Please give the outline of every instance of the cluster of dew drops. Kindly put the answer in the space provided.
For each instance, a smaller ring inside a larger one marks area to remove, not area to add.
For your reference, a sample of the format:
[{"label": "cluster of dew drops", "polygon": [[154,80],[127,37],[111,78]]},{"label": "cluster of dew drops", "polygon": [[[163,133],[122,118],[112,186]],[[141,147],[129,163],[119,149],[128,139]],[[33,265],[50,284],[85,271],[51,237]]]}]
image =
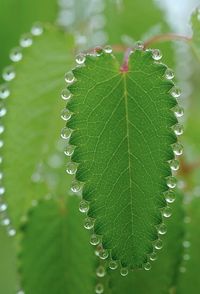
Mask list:
[{"label": "cluster of dew drops", "polygon": [[[2,118],[7,114],[7,110],[5,104],[6,100],[11,94],[9,87],[9,82],[13,80],[17,76],[13,65],[9,65],[3,70],[2,77],[5,82],[0,86],[0,117],[1,121],[0,126],[0,135],[2,136],[5,130],[5,128],[2,122]],[[31,29],[31,32],[23,35],[20,39],[19,43],[19,47],[13,48],[11,51],[9,56],[11,61],[14,63],[17,63],[23,59],[23,54],[22,49],[30,47],[33,43],[33,37],[41,35],[43,32],[43,26],[39,23],[35,23]],[[0,202],[1,224],[5,226],[9,236],[16,236],[16,230],[12,227],[11,222],[7,214],[8,206],[4,201],[3,197],[6,192],[5,188],[2,184],[4,177],[3,171],[0,171]],[[0,137],[0,148],[4,147],[4,142]],[[4,163],[3,162],[3,158],[4,157],[0,156],[0,164]],[[18,292],[21,293],[23,292]]]},{"label": "cluster of dew drops", "polygon": [[[174,153],[174,158],[169,163],[172,172],[172,176],[167,177],[166,182],[169,189],[164,194],[167,203],[166,207],[162,209],[162,216],[168,219],[171,215],[171,208],[168,206],[175,201],[175,194],[173,190],[176,186],[176,179],[173,174],[179,169],[179,162],[176,158],[182,154],[184,149],[178,141],[171,146]],[[109,256],[109,251],[103,248],[101,241],[101,237],[97,235],[93,232],[91,236],[90,243],[96,247],[97,245],[95,253],[102,259],[107,259]],[[66,156],[72,157],[75,147],[69,144],[70,137],[73,131],[66,126],[61,130],[61,137],[66,140],[68,143],[64,152]],[[76,180],[73,180],[71,188],[72,192],[81,194],[81,192],[84,184]],[[75,175],[79,164],[70,161],[67,165],[66,172],[71,175]],[[184,112],[183,108],[177,103],[175,107],[172,110],[177,119],[183,117]],[[83,199],[81,199],[79,208],[80,212],[87,214],[89,210],[89,203]],[[179,122],[171,128],[177,137],[183,134],[183,127]],[[84,227],[89,230],[93,230],[94,226],[94,219],[86,216]],[[81,52],[76,58],[77,67],[84,66],[86,55]],[[75,77],[71,71],[65,74],[65,80],[68,86],[69,85],[75,82]],[[156,49],[152,49],[152,57],[155,62],[159,62],[162,57],[160,50]],[[111,46],[106,46],[101,50],[97,50],[94,54],[98,57],[104,52],[108,54],[112,54],[112,50]],[[174,85],[170,91],[171,96],[176,99],[180,97],[181,93],[180,89],[175,86]],[[67,87],[61,93],[61,98],[67,101],[72,98],[72,94]],[[66,107],[61,114],[62,119],[67,122],[71,118],[72,114]],[[172,80],[174,77],[174,73],[171,69],[167,68],[163,79]],[[163,235],[168,231],[163,221],[157,228],[158,234]],[[106,273],[104,266],[100,265],[97,269],[96,273],[97,277],[103,277]],[[118,269],[118,261],[110,259],[109,264],[109,268],[113,270]],[[162,249],[162,241],[159,237],[154,243],[154,248],[158,250]],[[95,293],[103,293],[103,286],[101,283],[96,285]],[[121,267],[120,272],[122,276],[126,276],[128,273],[128,268],[124,267]],[[144,50],[144,46],[142,42],[138,42],[135,49]],[[156,260],[157,256],[155,250],[149,257],[150,261]],[[144,269],[148,271],[151,269],[151,264],[147,261],[144,265]]]}]

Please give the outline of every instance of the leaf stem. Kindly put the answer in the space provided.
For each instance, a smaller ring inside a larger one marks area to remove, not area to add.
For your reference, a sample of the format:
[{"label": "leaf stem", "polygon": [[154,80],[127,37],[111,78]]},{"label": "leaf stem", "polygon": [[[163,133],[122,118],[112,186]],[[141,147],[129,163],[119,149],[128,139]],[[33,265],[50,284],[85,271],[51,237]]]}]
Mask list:
[{"label": "leaf stem", "polygon": [[150,38],[144,42],[144,47],[145,49],[151,45],[152,44],[159,42],[170,41],[177,40],[189,42],[192,40],[192,37],[187,36],[179,35],[172,33],[166,33],[168,34],[163,34],[157,35],[153,37]]}]

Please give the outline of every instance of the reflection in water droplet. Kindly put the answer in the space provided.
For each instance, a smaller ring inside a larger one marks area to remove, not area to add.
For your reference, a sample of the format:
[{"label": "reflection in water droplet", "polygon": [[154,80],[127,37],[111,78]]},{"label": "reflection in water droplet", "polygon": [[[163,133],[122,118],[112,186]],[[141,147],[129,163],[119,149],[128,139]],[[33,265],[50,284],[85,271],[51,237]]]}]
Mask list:
[{"label": "reflection in water droplet", "polygon": [[10,95],[10,91],[6,85],[1,85],[0,88],[0,97],[1,99],[5,99]]},{"label": "reflection in water droplet", "polygon": [[144,264],[144,268],[147,272],[148,271],[151,269],[151,265],[150,262],[148,262]]},{"label": "reflection in water droplet", "polygon": [[104,286],[102,284],[98,283],[95,288],[95,293],[98,294],[102,294],[104,291]]},{"label": "reflection in water droplet", "polygon": [[106,275],[106,271],[104,267],[104,266],[101,265],[97,268],[96,273],[97,277],[101,277],[100,278],[105,276]]},{"label": "reflection in water droplet", "polygon": [[152,56],[154,60],[158,61],[162,58],[162,54],[160,50],[158,49],[153,49],[152,52]]},{"label": "reflection in water droplet", "polygon": [[38,22],[36,23],[32,26],[31,31],[32,35],[36,36],[40,36],[43,32],[44,29],[43,28],[42,24]]},{"label": "reflection in water droplet", "polygon": [[175,177],[171,176],[167,178],[167,186],[172,189],[176,187],[177,181]]},{"label": "reflection in water droplet", "polygon": [[138,41],[136,44],[136,49],[139,50],[144,50],[144,42],[142,41]]},{"label": "reflection in water droplet", "polygon": [[128,268],[124,267],[123,266],[120,270],[121,277],[122,276],[127,276],[128,274]]},{"label": "reflection in water droplet", "polygon": [[165,218],[169,218],[172,214],[171,208],[167,206],[167,208],[166,206],[163,210],[163,215]]},{"label": "reflection in water droplet", "polygon": [[67,89],[64,89],[61,94],[61,98],[64,100],[69,100],[72,96],[71,92]]},{"label": "reflection in water droplet", "polygon": [[61,131],[61,137],[64,139],[69,139],[71,135],[72,131],[72,130],[66,127],[64,127]]},{"label": "reflection in water droplet", "polygon": [[83,200],[81,200],[79,207],[79,211],[83,213],[87,213],[89,210],[89,203],[87,201]]},{"label": "reflection in water droplet", "polygon": [[104,260],[108,258],[109,255],[108,250],[101,248],[99,252],[99,255],[100,259]]},{"label": "reflection in water droplet", "polygon": [[167,230],[167,229],[166,225],[162,223],[158,228],[158,233],[162,235],[166,234]]},{"label": "reflection in water droplet", "polygon": [[86,59],[85,55],[82,53],[80,53],[80,54],[76,56],[76,63],[79,65],[83,65]]},{"label": "reflection in water droplet", "polygon": [[4,131],[4,126],[2,125],[0,125],[0,133],[1,135]]},{"label": "reflection in water droplet", "polygon": [[178,142],[172,145],[172,147],[173,151],[175,155],[179,156],[183,154],[183,146]]},{"label": "reflection in water droplet", "polygon": [[110,45],[106,45],[104,48],[105,53],[111,54],[112,52],[112,47]]},{"label": "reflection in water droplet", "polygon": [[173,171],[177,171],[178,170],[180,165],[178,160],[174,159],[169,162],[170,166],[170,167]]},{"label": "reflection in water droplet", "polygon": [[0,187],[0,195],[3,195],[5,192],[5,188],[4,187]]},{"label": "reflection in water droplet", "polygon": [[69,162],[67,165],[66,172],[71,175],[75,174],[77,170],[77,164],[73,162]]},{"label": "reflection in water droplet", "polygon": [[183,107],[182,107],[178,105],[176,105],[173,109],[174,112],[177,118],[182,117],[184,115],[184,111]]},{"label": "reflection in water droplet", "polygon": [[73,152],[74,152],[75,146],[69,145],[67,145],[65,150],[64,153],[66,156],[72,156]]},{"label": "reflection in water droplet", "polygon": [[175,98],[176,98],[180,97],[181,93],[181,90],[179,88],[175,87],[173,87],[171,91],[171,95]]},{"label": "reflection in water droplet", "polygon": [[7,210],[7,204],[3,203],[1,204],[0,205],[0,212],[3,212]]},{"label": "reflection in water droplet", "polygon": [[165,75],[166,79],[171,80],[174,78],[174,74],[173,70],[172,70],[168,68],[167,69],[165,73]]},{"label": "reflection in water droplet", "polygon": [[155,249],[159,250],[162,249],[163,245],[162,240],[160,239],[158,239],[155,243],[154,247],[155,245]]},{"label": "reflection in water droplet", "polygon": [[6,67],[3,71],[2,76],[5,81],[10,81],[14,79],[16,75],[16,74],[13,67],[11,66]]},{"label": "reflection in water droplet", "polygon": [[73,72],[69,71],[71,72],[67,72],[65,75],[65,80],[68,84],[72,84],[75,80],[75,78],[73,74]]},{"label": "reflection in water droplet", "polygon": [[111,260],[109,263],[109,268],[112,270],[114,270],[118,268],[118,262],[114,260]]},{"label": "reflection in water droplet", "polygon": [[[90,240],[91,245],[94,245],[95,246],[99,244],[100,242],[100,237],[95,234],[92,234]],[[87,212],[86,210],[85,212]]]},{"label": "reflection in water droplet", "polygon": [[64,121],[68,121],[71,117],[71,113],[68,109],[64,108],[66,109],[63,109],[61,113],[61,117]]},{"label": "reflection in water droplet", "polygon": [[9,228],[7,231],[9,236],[12,237],[16,235],[16,230],[13,228]]},{"label": "reflection in water droplet", "polygon": [[93,228],[94,226],[94,220],[92,218],[88,217],[85,219],[84,226],[85,228],[89,230]]},{"label": "reflection in water droplet", "polygon": [[21,37],[20,41],[20,45],[25,48],[30,47],[32,45],[33,41],[31,35],[32,34],[25,34]]},{"label": "reflection in water droplet", "polygon": [[4,218],[1,223],[2,223],[3,226],[8,226],[10,223],[10,219],[8,218]]},{"label": "reflection in water droplet", "polygon": [[157,255],[156,252],[154,252],[149,256],[151,257],[149,257],[151,261],[155,261],[157,259]]},{"label": "reflection in water droplet", "polygon": [[173,128],[174,131],[177,136],[178,136],[182,135],[184,130],[183,131],[183,126],[180,124],[176,124]]},{"label": "reflection in water droplet", "polygon": [[72,184],[71,188],[72,192],[76,193],[81,191],[82,187],[82,183],[76,180],[75,179],[72,183]]},{"label": "reflection in water droplet", "polygon": [[168,202],[166,203],[173,203],[175,200],[176,194],[171,190],[169,190],[164,193],[166,201]]},{"label": "reflection in water droplet", "polygon": [[17,48],[12,49],[9,56],[11,60],[11,61],[15,62],[19,62],[22,58],[23,56],[21,50],[21,48],[19,47]]}]

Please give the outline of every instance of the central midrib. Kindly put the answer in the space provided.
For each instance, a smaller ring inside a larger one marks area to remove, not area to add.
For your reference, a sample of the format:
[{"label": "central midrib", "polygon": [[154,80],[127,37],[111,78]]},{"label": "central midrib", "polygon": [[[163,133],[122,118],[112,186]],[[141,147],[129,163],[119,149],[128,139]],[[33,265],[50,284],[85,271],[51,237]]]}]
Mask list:
[{"label": "central midrib", "polygon": [[124,87],[124,97],[125,107],[126,131],[127,138],[128,156],[128,165],[129,181],[131,197],[131,232],[133,236],[133,215],[132,211],[133,211],[132,193],[132,188],[131,171],[131,161],[130,154],[131,156],[130,147],[130,141],[129,124],[129,120],[128,103],[128,96],[127,87],[127,83],[126,79],[127,73],[123,73]]}]

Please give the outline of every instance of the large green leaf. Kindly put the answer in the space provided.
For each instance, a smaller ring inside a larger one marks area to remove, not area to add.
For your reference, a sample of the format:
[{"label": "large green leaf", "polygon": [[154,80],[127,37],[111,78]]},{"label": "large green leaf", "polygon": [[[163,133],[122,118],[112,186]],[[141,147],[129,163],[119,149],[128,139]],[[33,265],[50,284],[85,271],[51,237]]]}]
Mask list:
[{"label": "large green leaf", "polygon": [[27,225],[23,229],[24,236],[22,241],[21,266],[22,285],[26,294],[73,294],[75,293],[90,294],[94,293],[95,279],[95,274],[94,270],[96,261],[94,253],[88,242],[89,238],[88,234],[81,226],[82,219],[77,207],[78,199],[72,199],[75,197],[69,197],[67,201],[63,199],[43,201],[31,211]]},{"label": "large green leaf", "polygon": [[167,233],[164,238],[163,243],[163,249],[159,255],[156,261],[154,261],[152,265],[152,269],[148,271],[142,271],[138,270],[130,273],[127,277],[120,277],[118,272],[109,272],[110,280],[110,287],[112,290],[112,294],[125,293],[132,294],[144,294],[148,293],[161,294],[168,294],[170,289],[174,288],[176,284],[177,280],[177,276],[179,272],[179,268],[181,263],[183,251],[183,246],[182,244],[185,236],[184,217],[185,216],[182,204],[182,196],[178,192],[176,201],[172,208],[173,217],[169,220]]},{"label": "large green leaf", "polygon": [[57,15],[57,0],[30,1],[24,0],[0,0],[0,41],[1,39],[0,54],[1,57],[0,62],[0,70],[2,70],[2,67],[8,64],[9,60],[8,58],[9,52],[12,48],[17,45],[20,35],[29,30],[31,25],[35,22],[40,21],[54,21]]},{"label": "large green leaf", "polygon": [[8,112],[1,120],[5,130],[1,137],[5,143],[1,154],[3,157],[3,180],[2,184],[5,188],[5,198],[8,204],[8,208],[9,214],[14,225],[18,226],[20,219],[29,207],[32,200],[42,197],[49,193],[54,194],[58,194],[63,193],[66,189],[63,179],[64,166],[63,168],[64,155],[59,140],[63,120],[59,119],[63,104],[60,100],[60,89],[63,85],[63,77],[66,69],[72,65],[72,51],[73,42],[72,37],[63,33],[52,27],[44,27],[44,33],[40,36],[34,38],[32,46],[23,50],[23,59],[13,67],[17,76],[7,84],[11,95],[5,100],[1,100]]},{"label": "large green leaf", "polygon": [[[76,176],[77,180],[84,182],[83,198],[90,203],[89,217],[95,219],[94,229],[97,235],[101,235],[104,248],[111,249],[111,254],[114,259],[119,259],[124,266],[141,267],[143,263],[147,261],[147,254],[152,252],[154,243],[158,237],[157,226],[162,223],[161,209],[166,212],[166,203],[164,195],[168,188],[165,180],[171,173],[168,161],[173,159],[174,155],[171,147],[176,141],[176,136],[171,128],[177,121],[171,109],[178,104],[170,92],[173,86],[173,82],[165,80],[164,75],[167,67],[154,61],[152,57],[152,52],[136,50],[129,58],[129,72],[121,72],[119,64],[113,55],[102,52],[99,56],[86,56],[86,66],[78,67],[73,71],[77,82],[69,87],[74,97],[68,102],[68,109],[75,114],[68,123],[68,127],[73,130],[70,140],[70,144],[77,146],[72,156],[72,160],[79,165]],[[66,169],[72,174],[75,170],[75,166],[70,166]],[[177,93],[173,88],[173,95]]]},{"label": "large green leaf", "polygon": [[199,197],[190,200],[190,202],[186,205],[187,215],[188,215],[187,222],[186,230],[187,234],[187,239],[185,239],[184,244],[185,247],[184,262],[181,268],[181,272],[179,278],[177,290],[177,294],[184,294],[189,293],[194,294],[198,292],[200,288],[199,272],[200,268],[200,260],[199,255],[200,241],[199,237],[200,233],[199,227],[200,219],[200,201]]}]

